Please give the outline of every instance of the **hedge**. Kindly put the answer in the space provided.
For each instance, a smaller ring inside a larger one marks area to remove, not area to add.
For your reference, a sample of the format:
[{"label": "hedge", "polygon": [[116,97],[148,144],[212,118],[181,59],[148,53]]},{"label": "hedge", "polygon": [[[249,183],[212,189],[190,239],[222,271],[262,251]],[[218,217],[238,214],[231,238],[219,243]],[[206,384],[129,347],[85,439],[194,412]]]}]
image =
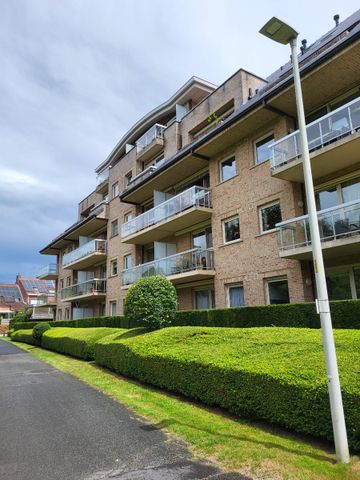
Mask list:
[{"label": "hedge", "polygon": [[[99,327],[122,328],[133,328],[138,325],[131,323],[123,316],[104,316],[102,317],[93,317],[83,318],[75,320],[59,320],[47,322],[52,327],[61,327],[80,328]],[[14,326],[14,330],[33,328],[33,327],[40,322],[17,322]]]},{"label": "hedge", "polygon": [[119,329],[103,327],[93,328],[75,328],[64,327],[60,328],[53,328],[45,332],[42,337],[41,346],[44,348],[58,352],[87,360],[90,360],[94,358],[94,346],[96,341],[109,335],[129,331]]},{"label": "hedge", "polygon": [[[235,414],[272,423],[302,433],[332,440],[332,430],[321,334],[320,330],[288,328],[249,328],[243,329],[192,327],[171,327],[154,332],[129,338],[113,335],[98,341],[95,347],[95,362],[126,376],[178,393],[207,404],[220,406]],[[360,363],[360,331],[339,330],[335,332],[344,403],[350,446],[360,451],[360,379],[358,371]]]},{"label": "hedge", "polygon": [[[177,311],[173,326],[204,326],[227,327],[238,327],[243,328],[251,327],[270,326],[320,328],[320,321],[315,308],[315,303],[307,303],[276,305],[269,305],[248,307],[202,310]],[[351,329],[360,329],[360,300],[331,301],[332,324],[334,328]],[[92,327],[135,328],[139,326],[136,322],[130,321],[123,316],[108,316],[104,317],[93,317],[74,320],[67,320],[47,322],[53,327],[79,327],[83,328]],[[32,328],[39,322],[19,322],[14,325],[14,330]]]},{"label": "hedge", "polygon": [[37,346],[40,346],[41,342],[39,339],[37,339],[33,338],[32,333],[32,329],[24,329],[22,330],[18,330],[14,331],[11,335],[11,339],[12,341],[16,341],[26,343]]}]

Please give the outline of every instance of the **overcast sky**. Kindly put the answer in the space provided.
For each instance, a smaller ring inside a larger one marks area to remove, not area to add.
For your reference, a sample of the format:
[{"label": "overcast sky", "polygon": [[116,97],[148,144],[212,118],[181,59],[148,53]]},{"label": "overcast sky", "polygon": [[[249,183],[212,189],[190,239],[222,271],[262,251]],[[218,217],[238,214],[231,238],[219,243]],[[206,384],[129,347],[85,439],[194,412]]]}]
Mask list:
[{"label": "overcast sky", "polygon": [[287,0],[269,1],[207,0],[2,0],[0,20],[0,224],[0,282],[13,282],[17,273],[27,276],[35,276],[41,266],[52,261],[54,257],[40,256],[37,252],[76,220],[78,202],[95,188],[94,168],[104,160],[122,135],[142,116],[169,97],[194,74],[218,85],[241,67],[265,77],[289,59],[288,48],[276,44],[259,35],[258,30],[271,16],[276,15],[291,23],[310,44],[317,38],[334,26],[333,15],[338,13],[343,20],[359,7],[358,0],[349,0],[345,2],[304,0],[292,4]]}]

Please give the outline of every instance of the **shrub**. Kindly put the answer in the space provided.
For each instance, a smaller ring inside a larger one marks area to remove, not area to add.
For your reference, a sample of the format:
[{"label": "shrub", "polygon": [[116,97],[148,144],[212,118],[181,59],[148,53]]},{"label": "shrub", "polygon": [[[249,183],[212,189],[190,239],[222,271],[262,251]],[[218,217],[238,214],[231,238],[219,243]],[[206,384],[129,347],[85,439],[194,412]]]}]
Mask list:
[{"label": "shrub", "polygon": [[[285,328],[250,328],[242,329],[194,327],[174,327],[127,339],[108,337],[101,340],[95,345],[95,362],[119,373],[206,403],[222,407],[233,413],[253,419],[258,419],[289,428],[295,431],[332,440],[332,428],[321,334],[320,330]],[[360,450],[360,378],[357,371],[360,360],[360,331],[336,330],[335,335],[349,440],[352,448]]]},{"label": "shrub", "polygon": [[149,330],[155,330],[170,325],[176,314],[177,304],[177,296],[176,289],[169,280],[161,276],[152,276],[139,279],[135,284],[131,286],[125,298],[125,318],[131,323],[135,323]]},{"label": "shrub", "polygon": [[43,335],[43,333],[50,329],[52,327],[48,324],[50,323],[42,322],[44,323],[39,323],[33,327],[32,331],[32,335],[34,339],[37,339],[41,341],[41,339]]},{"label": "shrub", "polygon": [[39,339],[35,339],[32,334],[32,330],[30,329],[26,329],[22,330],[18,330],[14,331],[11,335],[11,340],[17,342],[21,342],[26,343],[37,346],[40,346],[41,342]]},{"label": "shrub", "polygon": [[101,328],[77,328],[62,327],[58,328],[52,328],[44,333],[42,337],[42,347],[62,353],[87,360],[90,360],[94,358],[94,346],[96,341],[106,336],[116,333],[126,332],[127,330],[99,327]]},{"label": "shrub", "polygon": [[[83,318],[75,320],[59,320],[47,322],[51,327],[60,327],[83,328],[107,327],[116,328],[131,328],[137,326],[130,323],[126,320],[124,316],[105,316],[103,317],[93,317]],[[32,328],[39,322],[19,322],[14,325],[14,330]]]}]

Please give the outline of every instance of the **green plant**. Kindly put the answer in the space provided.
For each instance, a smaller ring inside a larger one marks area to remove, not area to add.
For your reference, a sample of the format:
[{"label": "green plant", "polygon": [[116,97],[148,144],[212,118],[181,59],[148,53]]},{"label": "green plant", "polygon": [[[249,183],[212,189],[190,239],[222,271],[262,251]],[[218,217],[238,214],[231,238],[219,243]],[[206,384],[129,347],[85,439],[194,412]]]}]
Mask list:
[{"label": "green plant", "polygon": [[169,280],[161,276],[148,276],[140,279],[134,284],[130,288],[125,298],[125,317],[130,324],[138,323],[137,324],[144,327],[149,330],[155,330],[170,325],[176,314],[177,304],[177,296],[176,289]]},{"label": "green plant", "polygon": [[42,347],[62,353],[87,360],[90,360],[94,358],[94,348],[95,342],[104,337],[116,333],[127,332],[127,330],[100,327],[98,328],[77,328],[62,327],[58,328],[52,328],[44,333],[42,339]]},{"label": "green plant", "polygon": [[32,329],[26,329],[22,330],[18,330],[14,331],[11,335],[11,340],[14,341],[22,342],[37,346],[40,346],[41,343],[39,339],[35,339],[32,334]]},{"label": "green plant", "polygon": [[35,325],[32,330],[32,334],[33,338],[41,341],[43,334],[44,333],[52,327],[48,324],[50,323],[43,322]]},{"label": "green plant", "polygon": [[[97,342],[95,349],[95,362],[126,376],[178,393],[207,404],[220,406],[235,414],[257,420],[262,420],[291,429],[295,431],[332,440],[332,428],[321,335],[321,331],[317,329],[275,328],[248,328],[244,329],[195,327],[173,327],[126,339],[108,337]],[[350,447],[360,450],[360,382],[358,371],[360,360],[360,330],[335,330],[335,335]]]},{"label": "green plant", "polygon": [[32,308],[26,307],[27,308],[20,309],[14,316],[14,317],[10,320],[9,325],[11,329],[15,323],[20,322],[25,322],[30,321],[32,314]]}]

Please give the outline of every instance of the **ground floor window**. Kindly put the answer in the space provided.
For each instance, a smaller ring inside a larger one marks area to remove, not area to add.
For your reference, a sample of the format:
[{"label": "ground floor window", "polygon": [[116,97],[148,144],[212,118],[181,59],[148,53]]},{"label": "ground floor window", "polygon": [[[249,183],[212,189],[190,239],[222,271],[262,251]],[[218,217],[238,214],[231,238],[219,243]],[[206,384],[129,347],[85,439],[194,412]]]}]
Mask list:
[{"label": "ground floor window", "polygon": [[351,266],[327,269],[326,274],[327,283],[329,299],[333,300],[356,299],[360,299],[360,265],[356,266]]},{"label": "ground floor window", "polygon": [[60,308],[58,311],[58,317],[57,315],[58,320],[62,320],[62,311]]},{"label": "ground floor window", "polygon": [[195,300],[195,308],[198,309],[208,309],[215,308],[215,298],[214,289],[212,288],[203,288],[205,289],[201,289],[195,290],[194,294]]},{"label": "ground floor window", "polygon": [[116,301],[110,301],[110,314],[111,316],[115,316],[116,315],[117,303]]},{"label": "ground floor window", "polygon": [[266,280],[266,286],[267,304],[284,304],[289,303],[288,281],[286,276],[282,276],[280,277],[276,277],[270,278]]},{"label": "ground floor window", "polygon": [[242,284],[234,284],[232,285],[228,285],[227,288],[227,302],[229,307],[239,307],[244,306],[244,289]]}]

